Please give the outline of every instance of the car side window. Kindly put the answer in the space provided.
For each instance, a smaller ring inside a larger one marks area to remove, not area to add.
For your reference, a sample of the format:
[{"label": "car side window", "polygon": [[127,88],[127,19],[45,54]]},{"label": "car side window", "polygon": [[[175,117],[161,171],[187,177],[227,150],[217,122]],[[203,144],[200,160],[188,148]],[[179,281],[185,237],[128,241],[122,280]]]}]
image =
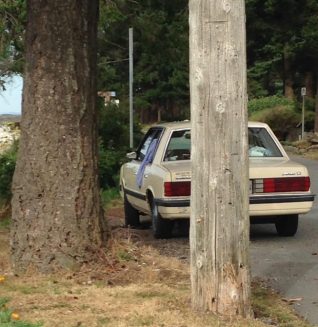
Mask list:
[{"label": "car side window", "polygon": [[164,158],[164,161],[190,160],[191,154],[191,133],[189,129],[185,129],[187,130],[178,130],[173,132],[172,134],[168,145],[166,151]]},{"label": "car side window", "polygon": [[137,152],[137,160],[142,161],[146,155],[150,145],[152,141],[159,138],[161,134],[162,130],[160,129],[152,129],[148,131],[139,147],[139,149]]}]

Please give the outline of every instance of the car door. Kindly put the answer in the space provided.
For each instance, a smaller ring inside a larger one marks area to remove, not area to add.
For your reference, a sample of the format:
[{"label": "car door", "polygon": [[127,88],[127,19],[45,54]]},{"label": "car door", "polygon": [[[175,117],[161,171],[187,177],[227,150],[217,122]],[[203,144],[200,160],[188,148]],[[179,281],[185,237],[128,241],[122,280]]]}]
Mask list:
[{"label": "car door", "polygon": [[[129,201],[134,207],[144,212],[147,211],[148,207],[146,200],[146,194],[145,183],[142,182],[141,185],[137,183],[137,175],[139,171],[139,178],[143,181],[144,178],[147,178],[147,172],[151,163],[151,162],[145,164],[145,159],[148,152],[153,141],[155,145],[153,156],[154,157],[156,149],[162,133],[163,129],[158,127],[156,128],[151,128],[146,134],[136,152],[136,159],[133,160],[125,165],[125,170],[124,174],[125,178],[125,184],[124,188]],[[144,165],[144,170],[140,171],[141,165]]]}]

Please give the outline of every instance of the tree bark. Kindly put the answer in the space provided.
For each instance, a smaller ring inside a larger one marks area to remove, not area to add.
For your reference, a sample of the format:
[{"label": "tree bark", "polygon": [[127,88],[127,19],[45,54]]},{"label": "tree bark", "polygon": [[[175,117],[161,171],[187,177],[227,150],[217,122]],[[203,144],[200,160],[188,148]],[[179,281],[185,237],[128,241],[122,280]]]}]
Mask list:
[{"label": "tree bark", "polygon": [[310,71],[306,71],[308,72],[305,72],[304,82],[306,89],[306,96],[312,98],[314,98],[314,73]]},{"label": "tree bark", "polygon": [[291,56],[289,52],[288,45],[285,45],[284,50],[283,58],[284,72],[284,95],[289,99],[294,99],[295,96],[293,88],[293,84],[294,82],[292,69],[291,64]]},{"label": "tree bark", "polygon": [[20,148],[13,183],[11,248],[13,265],[15,272],[23,272],[32,268],[46,273],[59,268],[75,269],[80,264],[89,260],[93,257],[95,249],[100,247],[105,239],[106,226],[104,221],[99,192],[97,167],[96,90],[96,43],[98,12],[98,0],[54,0],[27,0],[28,21],[26,32],[26,66],[23,95]]},{"label": "tree bark", "polygon": [[315,104],[315,119],[314,132],[318,134],[318,72],[317,70],[316,77],[316,87]]},{"label": "tree bark", "polygon": [[251,312],[250,303],[249,239],[248,187],[247,122],[245,13],[244,0],[239,0],[230,2],[218,0],[190,0],[190,88],[191,92],[192,154],[191,224],[190,230],[192,300],[193,308],[204,311],[208,310],[218,314],[250,316]]}]

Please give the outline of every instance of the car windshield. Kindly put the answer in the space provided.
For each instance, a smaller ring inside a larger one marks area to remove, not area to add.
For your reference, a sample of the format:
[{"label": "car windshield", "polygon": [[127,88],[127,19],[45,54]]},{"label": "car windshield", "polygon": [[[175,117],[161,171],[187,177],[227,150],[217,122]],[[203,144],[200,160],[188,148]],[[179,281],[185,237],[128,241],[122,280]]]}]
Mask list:
[{"label": "car windshield", "polygon": [[[254,127],[248,129],[249,145],[249,157],[253,158],[260,157],[281,157],[283,156],[281,152],[269,133],[265,128]],[[191,133],[189,129],[184,130],[179,130],[172,132],[166,151],[164,158],[164,161],[190,160],[191,148]]]}]

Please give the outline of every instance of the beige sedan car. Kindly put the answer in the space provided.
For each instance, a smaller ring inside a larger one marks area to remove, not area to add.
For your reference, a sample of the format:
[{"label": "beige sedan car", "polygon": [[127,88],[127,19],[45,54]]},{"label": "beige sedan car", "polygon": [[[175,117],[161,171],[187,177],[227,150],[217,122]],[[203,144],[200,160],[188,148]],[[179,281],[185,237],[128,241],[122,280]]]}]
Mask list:
[{"label": "beige sedan car", "polygon": [[[125,217],[125,225],[136,226],[140,223],[139,215],[151,215],[153,232],[156,238],[170,237],[174,221],[181,219],[188,219],[190,215],[191,165],[190,160],[191,146],[191,137],[190,122],[178,122],[158,125],[150,128],[136,151],[127,155],[131,161],[122,165],[120,173],[120,186],[121,194],[124,199]],[[249,174],[250,202],[249,211],[252,223],[274,223],[280,236],[292,236],[296,233],[298,226],[298,215],[309,212],[313,204],[314,196],[310,190],[310,179],[306,167],[290,160],[288,156],[268,125],[261,123],[250,122],[248,126],[249,136]]]}]

